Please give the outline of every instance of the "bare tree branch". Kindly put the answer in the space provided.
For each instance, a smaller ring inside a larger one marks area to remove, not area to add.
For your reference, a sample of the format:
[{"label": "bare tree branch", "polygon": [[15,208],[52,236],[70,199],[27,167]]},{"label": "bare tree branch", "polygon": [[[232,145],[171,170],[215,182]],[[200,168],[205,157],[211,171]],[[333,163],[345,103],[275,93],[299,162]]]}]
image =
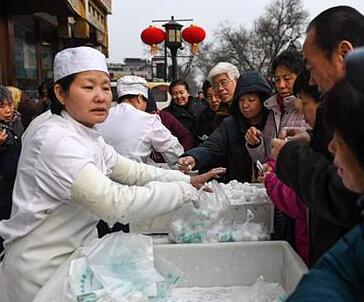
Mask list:
[{"label": "bare tree branch", "polygon": [[196,59],[195,66],[206,76],[209,70],[216,64],[221,61],[231,62],[241,71],[254,69],[269,75],[270,68],[272,60],[284,49],[302,37],[307,22],[308,14],[303,8],[302,4],[302,0],[274,0],[269,3],[262,16],[255,20],[253,28],[249,31],[241,26],[235,28],[229,23],[222,24],[219,29],[215,31],[213,41],[215,42],[205,43]]}]

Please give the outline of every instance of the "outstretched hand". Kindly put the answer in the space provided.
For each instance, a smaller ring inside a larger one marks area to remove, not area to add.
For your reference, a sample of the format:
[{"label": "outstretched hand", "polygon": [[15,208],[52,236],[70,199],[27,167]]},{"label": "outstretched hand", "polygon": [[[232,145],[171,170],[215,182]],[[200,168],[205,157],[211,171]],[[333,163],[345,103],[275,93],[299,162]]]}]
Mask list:
[{"label": "outstretched hand", "polygon": [[[205,185],[210,179],[214,179],[219,178],[226,172],[226,168],[218,167],[220,168],[215,168],[205,173],[200,175],[192,176],[191,177],[190,183],[196,188],[199,189]],[[206,185],[203,189],[203,190],[208,192],[212,192],[211,188],[208,188]]]},{"label": "outstretched hand", "polygon": [[4,128],[1,132],[0,130],[0,145],[4,144],[6,142],[8,135],[9,134],[7,134],[5,129]]},{"label": "outstretched hand", "polygon": [[278,139],[274,138],[273,140],[272,138],[272,148],[271,152],[273,159],[277,160],[277,159],[282,148],[287,142],[287,140],[285,139]]},{"label": "outstretched hand", "polygon": [[307,129],[303,127],[284,127],[281,132],[279,136],[280,139],[285,139],[289,140],[300,141],[308,143],[310,143],[311,139],[309,133],[306,131]]},{"label": "outstretched hand", "polygon": [[254,127],[250,127],[247,131],[245,135],[245,139],[248,144],[253,146],[258,145],[260,144],[261,140],[262,132],[256,128]]},{"label": "outstretched hand", "polygon": [[194,158],[191,156],[187,156],[185,157],[181,157],[178,161],[177,166],[180,171],[184,173],[188,173],[192,171],[195,167],[196,166],[196,162]]}]

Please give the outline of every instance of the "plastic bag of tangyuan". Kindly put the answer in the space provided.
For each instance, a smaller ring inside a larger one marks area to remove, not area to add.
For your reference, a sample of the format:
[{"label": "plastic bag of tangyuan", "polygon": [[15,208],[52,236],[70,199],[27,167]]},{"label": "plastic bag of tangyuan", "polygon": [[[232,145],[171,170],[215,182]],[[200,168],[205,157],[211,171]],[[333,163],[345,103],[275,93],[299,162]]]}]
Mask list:
[{"label": "plastic bag of tangyuan", "polygon": [[68,275],[68,282],[70,290],[68,296],[73,297],[73,301],[86,302],[126,301],[143,302],[149,301],[148,298],[157,296],[157,291],[158,283],[165,280],[154,267],[154,257],[152,240],[149,237],[140,235],[119,233],[112,233],[98,240],[94,241],[92,245],[85,247],[83,253],[84,257],[72,261]]},{"label": "plastic bag of tangyuan", "polygon": [[231,233],[232,219],[229,211],[230,201],[226,195],[222,185],[215,181],[211,181],[208,185],[214,192],[201,191],[200,198],[198,202],[198,208],[191,203],[184,204],[181,208],[177,210],[168,223],[168,229],[169,239],[171,242],[182,243],[196,243],[207,242],[228,241],[232,241],[231,236],[227,235]]}]

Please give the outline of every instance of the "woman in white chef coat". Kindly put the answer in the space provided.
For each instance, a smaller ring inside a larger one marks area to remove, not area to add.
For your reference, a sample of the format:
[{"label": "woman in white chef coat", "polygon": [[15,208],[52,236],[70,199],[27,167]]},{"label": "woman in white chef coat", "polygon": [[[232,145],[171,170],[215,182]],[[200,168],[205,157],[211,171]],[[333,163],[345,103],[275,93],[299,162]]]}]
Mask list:
[{"label": "woman in white chef coat", "polygon": [[191,184],[198,188],[211,177],[216,176],[215,171],[192,178],[177,171],[168,171],[137,163],[120,156],[111,146],[107,145],[93,127],[106,119],[111,101],[110,81],[104,55],[95,49],[86,47],[64,49],[56,55],[54,62],[54,92],[59,102],[58,111],[53,105],[53,115],[31,129],[23,139],[23,147],[19,162],[13,197],[13,205],[11,219],[0,222],[0,234],[4,239],[5,254],[0,265],[0,301],[5,302],[19,302],[32,301],[39,290],[60,265],[79,247],[97,237],[96,225],[100,218],[111,224],[118,222],[126,223],[143,218],[155,216],[172,210],[198,197],[197,191]]}]

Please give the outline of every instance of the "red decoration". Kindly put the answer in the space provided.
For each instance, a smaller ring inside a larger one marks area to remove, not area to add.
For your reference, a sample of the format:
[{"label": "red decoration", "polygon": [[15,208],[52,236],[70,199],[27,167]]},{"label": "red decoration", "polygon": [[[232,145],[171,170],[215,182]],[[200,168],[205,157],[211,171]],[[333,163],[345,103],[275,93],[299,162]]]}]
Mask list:
[{"label": "red decoration", "polygon": [[152,55],[155,55],[157,51],[157,45],[165,40],[165,32],[161,29],[151,25],[150,26],[142,31],[141,36],[142,41],[146,44],[150,45],[151,47],[151,51]]},{"label": "red decoration", "polygon": [[204,29],[200,27],[195,25],[191,25],[183,30],[182,32],[182,36],[184,40],[191,44],[192,47],[191,50],[194,55],[197,52],[198,48],[198,44],[204,40],[206,36],[206,33]]}]

